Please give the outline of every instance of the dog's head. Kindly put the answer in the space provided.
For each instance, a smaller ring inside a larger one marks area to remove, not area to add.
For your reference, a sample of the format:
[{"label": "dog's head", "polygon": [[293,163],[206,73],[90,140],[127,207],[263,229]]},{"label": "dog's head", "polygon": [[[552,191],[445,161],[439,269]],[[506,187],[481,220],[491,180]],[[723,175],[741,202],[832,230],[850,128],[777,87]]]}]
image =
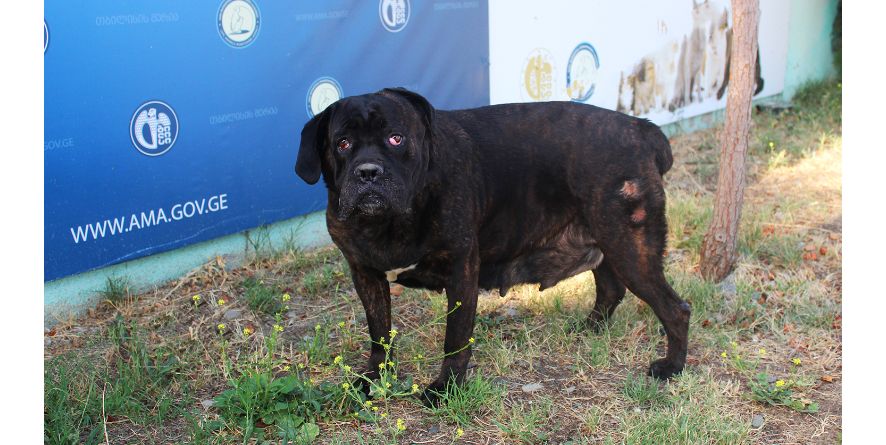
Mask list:
[{"label": "dog's head", "polygon": [[345,98],[331,105],[304,125],[295,171],[305,182],[315,184],[322,174],[329,191],[339,199],[330,203],[330,209],[340,221],[347,220],[354,212],[367,217],[379,217],[410,213],[413,198],[422,188],[429,165],[434,121],[434,109],[424,97],[401,88],[383,90],[377,93]]}]

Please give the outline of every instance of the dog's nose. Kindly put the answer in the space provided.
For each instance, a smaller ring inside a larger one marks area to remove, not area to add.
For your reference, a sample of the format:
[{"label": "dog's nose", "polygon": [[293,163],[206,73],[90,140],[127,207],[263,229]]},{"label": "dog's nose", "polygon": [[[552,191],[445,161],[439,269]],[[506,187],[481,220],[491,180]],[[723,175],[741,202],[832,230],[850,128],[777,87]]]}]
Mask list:
[{"label": "dog's nose", "polygon": [[364,182],[374,182],[379,175],[380,177],[383,173],[383,168],[377,164],[369,163],[363,163],[356,167],[355,174]]}]

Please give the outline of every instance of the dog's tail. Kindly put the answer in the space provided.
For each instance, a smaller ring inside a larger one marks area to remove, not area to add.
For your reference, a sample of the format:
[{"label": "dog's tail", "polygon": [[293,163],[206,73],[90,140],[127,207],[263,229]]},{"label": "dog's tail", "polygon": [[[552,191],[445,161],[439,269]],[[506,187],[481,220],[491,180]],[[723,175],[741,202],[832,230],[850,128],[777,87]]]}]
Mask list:
[{"label": "dog's tail", "polygon": [[673,166],[673,158],[669,140],[658,126],[646,119],[641,119],[645,137],[647,143],[654,152],[655,162],[659,172],[662,176]]}]

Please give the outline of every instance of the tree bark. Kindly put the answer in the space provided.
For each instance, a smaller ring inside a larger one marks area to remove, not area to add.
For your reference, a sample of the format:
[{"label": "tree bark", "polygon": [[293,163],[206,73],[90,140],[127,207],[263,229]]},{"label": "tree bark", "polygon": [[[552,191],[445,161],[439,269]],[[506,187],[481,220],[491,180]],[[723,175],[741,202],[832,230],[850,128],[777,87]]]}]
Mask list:
[{"label": "tree bark", "polygon": [[732,0],[733,20],[732,50],[729,74],[730,78],[727,98],[726,121],[721,136],[721,149],[718,180],[715,198],[713,219],[703,241],[700,262],[700,273],[708,280],[721,281],[734,269],[737,256],[737,243],[746,177],[746,158],[751,117],[751,102],[754,89],[759,15],[759,0]]}]

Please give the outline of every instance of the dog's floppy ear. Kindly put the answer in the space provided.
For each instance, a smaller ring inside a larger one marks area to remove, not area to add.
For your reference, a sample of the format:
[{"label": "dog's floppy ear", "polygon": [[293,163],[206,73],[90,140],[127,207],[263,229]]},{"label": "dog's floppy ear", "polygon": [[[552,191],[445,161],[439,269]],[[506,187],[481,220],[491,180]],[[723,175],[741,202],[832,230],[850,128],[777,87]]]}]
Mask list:
[{"label": "dog's floppy ear", "polygon": [[433,128],[435,116],[435,110],[428,100],[419,94],[401,87],[394,88],[386,88],[382,90],[383,94],[395,95],[405,99],[411,103],[419,112],[423,117],[429,129]]},{"label": "dog's floppy ear", "polygon": [[295,172],[307,183],[313,185],[319,180],[321,173],[321,152],[327,144],[328,126],[329,120],[334,104],[328,107],[322,112],[316,115],[309,121],[305,125],[301,133],[301,139],[300,146],[295,167]]}]

